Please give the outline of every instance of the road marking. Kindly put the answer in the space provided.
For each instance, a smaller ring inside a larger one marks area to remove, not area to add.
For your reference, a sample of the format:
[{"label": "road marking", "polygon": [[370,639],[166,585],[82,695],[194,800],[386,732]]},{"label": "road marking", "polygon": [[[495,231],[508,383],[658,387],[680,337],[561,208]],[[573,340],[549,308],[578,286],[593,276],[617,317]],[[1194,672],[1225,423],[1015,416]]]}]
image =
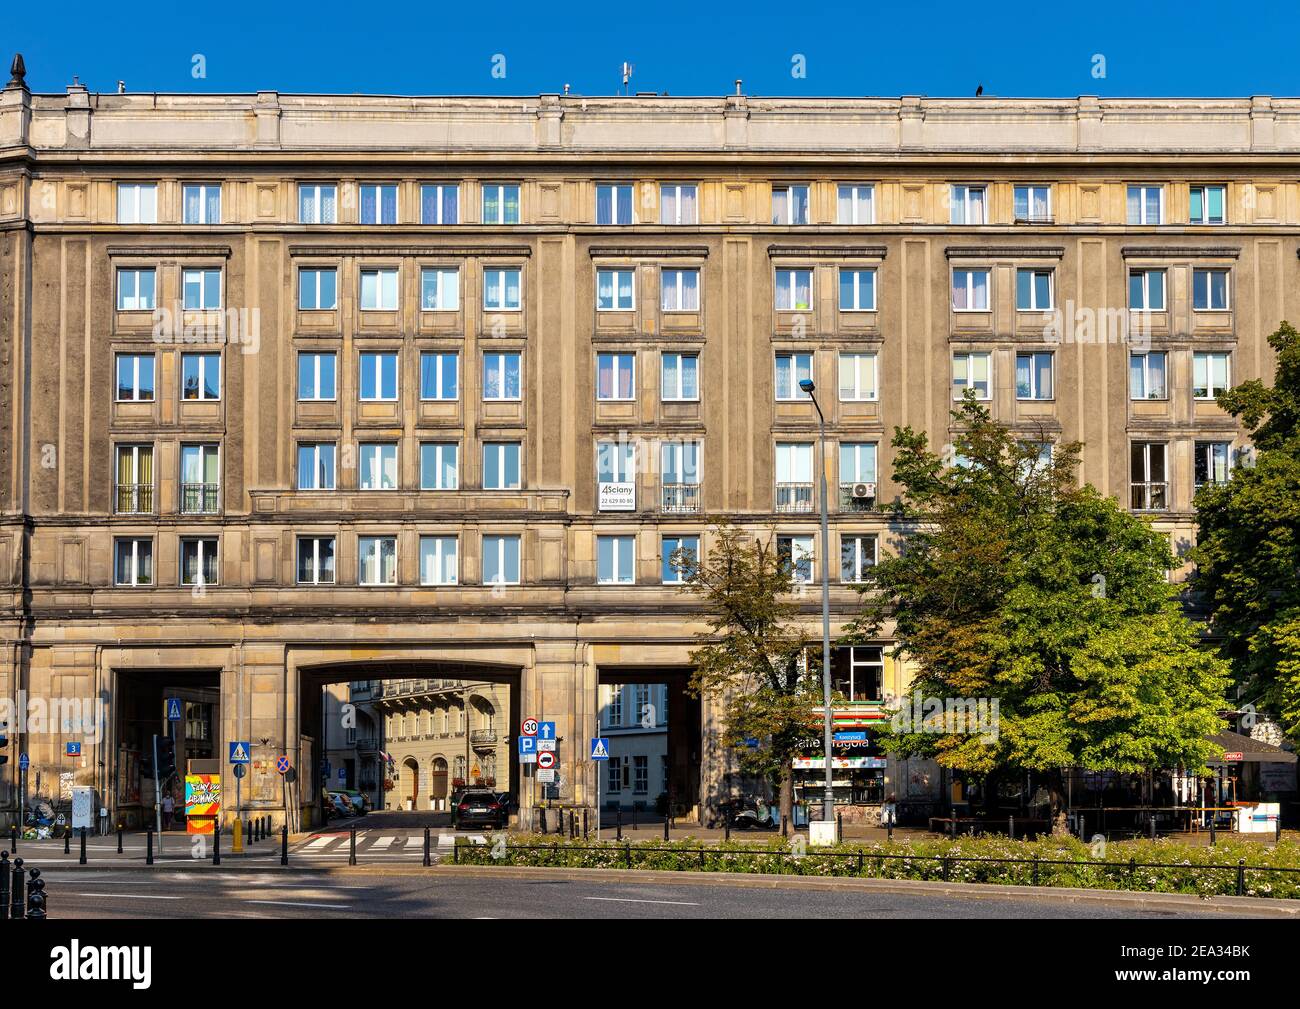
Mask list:
[{"label": "road marking", "polygon": [[336,839],[335,837],[318,837],[310,842],[305,846],[305,850],[318,850],[332,845]]},{"label": "road marking", "polygon": [[158,895],[126,894],[100,893],[79,893],[75,896],[85,897],[127,899],[179,900],[184,899],[182,896]]},{"label": "road marking", "polygon": [[392,836],[383,836],[376,839],[370,846],[370,850],[382,850],[388,848],[396,838]]},{"label": "road marking", "polygon": [[418,836],[407,837],[405,848],[412,849],[420,847],[423,845],[423,838]]},{"label": "road marking", "polygon": [[651,904],[659,904],[689,906],[701,906],[698,902],[623,898],[592,896],[587,896],[582,899],[597,901],[624,902]]},{"label": "road marking", "polygon": [[267,900],[259,900],[251,899],[244,902],[256,904],[288,906],[331,909],[346,909],[350,908],[350,904],[333,904]]}]

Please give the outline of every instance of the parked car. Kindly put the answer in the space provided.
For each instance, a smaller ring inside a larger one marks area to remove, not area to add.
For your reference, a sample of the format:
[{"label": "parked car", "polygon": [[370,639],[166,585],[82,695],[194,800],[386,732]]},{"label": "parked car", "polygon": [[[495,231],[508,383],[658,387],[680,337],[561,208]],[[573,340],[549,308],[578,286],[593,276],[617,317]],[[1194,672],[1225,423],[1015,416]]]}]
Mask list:
[{"label": "parked car", "polygon": [[356,789],[336,789],[336,793],[345,797],[350,803],[357,815],[365,815],[370,809],[370,800],[368,796]]},{"label": "parked car", "polygon": [[486,788],[469,788],[461,793],[455,806],[455,823],[458,828],[481,826],[493,829],[504,829],[508,823],[511,799],[507,793],[502,793]]},{"label": "parked car", "polygon": [[350,817],[358,815],[356,810],[348,796],[344,793],[332,791],[326,794],[337,816]]}]

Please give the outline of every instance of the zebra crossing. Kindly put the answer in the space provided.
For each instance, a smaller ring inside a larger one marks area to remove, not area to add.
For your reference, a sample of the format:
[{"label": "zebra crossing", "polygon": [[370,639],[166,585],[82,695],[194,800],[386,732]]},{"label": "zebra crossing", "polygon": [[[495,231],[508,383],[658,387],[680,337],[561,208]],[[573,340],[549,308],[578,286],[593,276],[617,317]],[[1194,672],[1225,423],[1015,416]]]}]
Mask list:
[{"label": "zebra crossing", "polygon": [[[359,861],[362,857],[398,860],[408,860],[422,855],[424,844],[423,833],[400,833],[358,830],[356,836],[356,851]],[[316,858],[348,858],[351,852],[350,835],[347,831],[315,834],[295,845],[290,856]],[[483,834],[460,834],[441,832],[431,835],[431,848],[437,856],[449,855],[459,836],[463,843],[490,844],[488,836]]]}]

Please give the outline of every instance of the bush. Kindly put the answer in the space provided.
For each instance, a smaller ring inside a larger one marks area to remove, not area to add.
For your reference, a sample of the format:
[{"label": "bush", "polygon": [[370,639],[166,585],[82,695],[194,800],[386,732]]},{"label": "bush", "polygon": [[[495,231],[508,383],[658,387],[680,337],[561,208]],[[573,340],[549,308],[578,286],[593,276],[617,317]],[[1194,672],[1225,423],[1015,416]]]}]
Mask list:
[{"label": "bush", "polygon": [[1236,895],[1238,860],[1245,860],[1244,891],[1247,896],[1300,899],[1300,845],[1289,841],[1273,846],[1241,841],[1222,841],[1216,848],[1190,846],[1174,840],[1115,842],[1096,852],[1078,839],[1049,837],[1021,841],[1003,838],[907,839],[886,843],[810,848],[801,854],[777,837],[760,844],[737,842],[702,844],[696,840],[593,843],[534,835],[509,839],[502,855],[493,856],[494,845],[461,845],[456,853],[459,864],[726,872],[981,883],[1191,894],[1202,896]]}]

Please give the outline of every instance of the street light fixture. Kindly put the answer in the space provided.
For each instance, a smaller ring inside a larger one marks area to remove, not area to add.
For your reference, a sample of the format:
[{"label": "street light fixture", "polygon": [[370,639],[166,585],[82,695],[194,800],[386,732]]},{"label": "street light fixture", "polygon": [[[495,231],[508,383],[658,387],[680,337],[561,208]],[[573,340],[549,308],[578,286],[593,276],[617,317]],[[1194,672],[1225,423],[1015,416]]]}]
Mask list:
[{"label": "street light fixture", "polygon": [[824,763],[823,822],[834,822],[833,774],[832,761],[832,728],[830,644],[829,566],[828,497],[826,474],[825,417],[815,396],[815,383],[810,378],[799,380],[799,388],[811,398],[819,418],[819,431],[820,479],[821,565],[823,656],[822,682],[823,690],[823,709]]}]

